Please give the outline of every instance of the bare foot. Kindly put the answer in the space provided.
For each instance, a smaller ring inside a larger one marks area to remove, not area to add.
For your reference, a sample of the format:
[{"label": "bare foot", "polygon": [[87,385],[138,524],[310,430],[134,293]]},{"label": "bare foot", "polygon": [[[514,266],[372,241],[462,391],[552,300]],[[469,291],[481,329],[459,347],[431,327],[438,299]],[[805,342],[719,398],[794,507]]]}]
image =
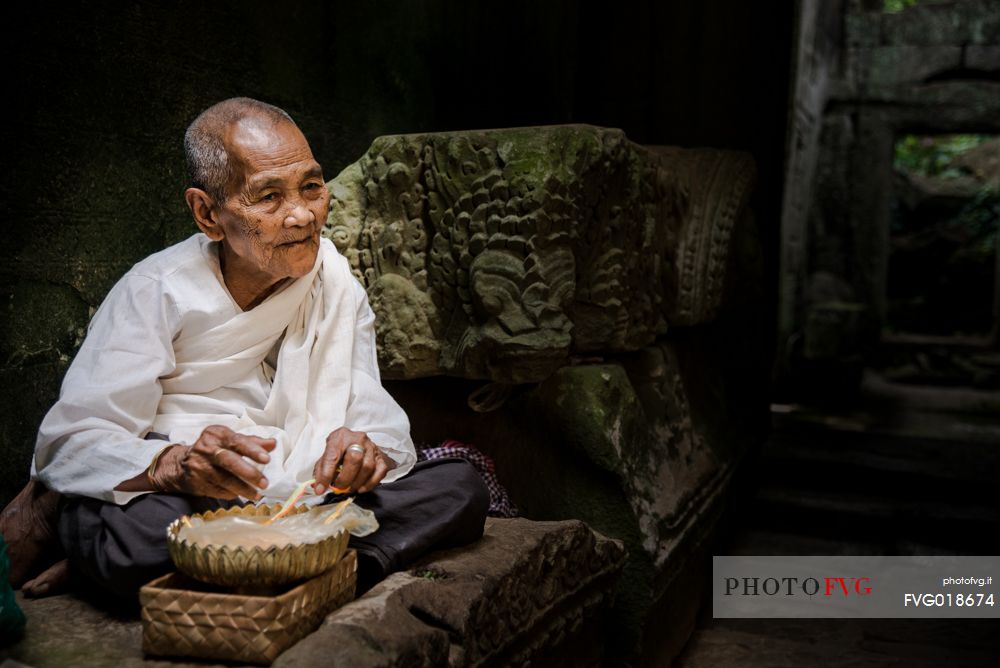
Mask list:
[{"label": "bare foot", "polygon": [[25,581],[64,556],[55,531],[58,515],[59,494],[49,490],[42,484],[32,480],[0,514],[0,531],[3,535],[10,560],[9,581],[14,590],[21,587]]},{"label": "bare foot", "polygon": [[25,583],[22,587],[22,592],[26,598],[40,598],[59,594],[67,590],[70,580],[70,574],[68,560],[63,559],[47,569],[37,577]]}]

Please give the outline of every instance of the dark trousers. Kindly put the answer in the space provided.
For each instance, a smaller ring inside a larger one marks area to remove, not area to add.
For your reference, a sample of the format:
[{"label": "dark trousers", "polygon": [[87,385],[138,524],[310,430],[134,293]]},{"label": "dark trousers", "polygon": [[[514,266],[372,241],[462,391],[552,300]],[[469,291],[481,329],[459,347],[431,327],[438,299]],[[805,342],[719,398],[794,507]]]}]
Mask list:
[{"label": "dark trousers", "polygon": [[[477,540],[482,534],[489,501],[488,490],[473,466],[464,460],[450,458],[418,462],[410,473],[398,480],[357,496],[356,503],[374,512],[380,526],[376,532],[363,538],[351,537],[349,545],[358,551],[358,591],[362,592],[389,574],[405,567],[431,550],[460,546]],[[122,598],[132,599],[143,584],[174,569],[168,553],[166,527],[179,516],[229,506],[232,502],[182,495],[151,493],[136,498],[126,505],[117,505],[90,498],[67,498],[60,515],[58,533],[73,570],[101,589]],[[326,503],[341,498],[328,495]]]}]

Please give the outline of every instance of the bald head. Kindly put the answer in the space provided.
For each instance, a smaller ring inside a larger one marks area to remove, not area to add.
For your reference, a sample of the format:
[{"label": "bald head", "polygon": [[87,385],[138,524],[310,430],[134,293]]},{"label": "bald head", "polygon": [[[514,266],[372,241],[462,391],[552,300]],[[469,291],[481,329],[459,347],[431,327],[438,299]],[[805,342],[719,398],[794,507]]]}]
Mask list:
[{"label": "bald head", "polygon": [[218,203],[225,201],[229,182],[233,175],[233,163],[227,151],[227,132],[236,124],[248,119],[259,120],[272,125],[286,123],[295,124],[289,115],[278,107],[251,98],[239,97],[225,100],[206,109],[192,122],[185,132],[184,145],[191,186],[203,190]]}]

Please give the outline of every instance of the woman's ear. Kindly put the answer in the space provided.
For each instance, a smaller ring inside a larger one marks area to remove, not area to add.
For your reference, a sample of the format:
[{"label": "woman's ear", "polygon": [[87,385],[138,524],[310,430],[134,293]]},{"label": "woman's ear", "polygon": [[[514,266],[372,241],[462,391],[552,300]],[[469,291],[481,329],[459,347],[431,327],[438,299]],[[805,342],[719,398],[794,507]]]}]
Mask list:
[{"label": "woman's ear", "polygon": [[224,232],[217,220],[213,198],[204,191],[198,188],[190,187],[185,192],[185,199],[199,229],[207,236],[214,241],[223,240]]}]

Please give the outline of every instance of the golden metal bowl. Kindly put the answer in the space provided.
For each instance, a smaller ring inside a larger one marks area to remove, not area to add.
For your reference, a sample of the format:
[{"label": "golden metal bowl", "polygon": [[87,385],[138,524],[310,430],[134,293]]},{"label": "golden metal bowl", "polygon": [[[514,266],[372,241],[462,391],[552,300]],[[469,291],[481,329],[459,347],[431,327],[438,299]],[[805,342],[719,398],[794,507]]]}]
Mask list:
[{"label": "golden metal bowl", "polygon": [[[177,519],[167,527],[169,553],[178,569],[191,577],[207,583],[232,587],[266,587],[313,577],[332,568],[346,551],[349,533],[342,531],[319,542],[253,548],[194,544],[178,538],[183,519]],[[191,516],[209,522],[229,515],[268,516],[278,513],[282,504],[256,506],[250,505],[217,510]],[[298,505],[289,514],[308,512],[309,506]]]}]

